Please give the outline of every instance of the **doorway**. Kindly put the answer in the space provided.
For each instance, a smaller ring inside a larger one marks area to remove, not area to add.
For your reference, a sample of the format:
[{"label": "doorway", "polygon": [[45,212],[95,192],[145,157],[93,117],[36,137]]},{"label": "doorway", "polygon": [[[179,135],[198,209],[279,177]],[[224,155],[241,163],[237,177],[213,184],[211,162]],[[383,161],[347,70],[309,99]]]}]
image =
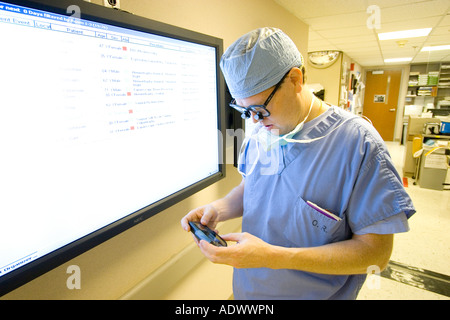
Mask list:
[{"label": "doorway", "polygon": [[393,141],[395,128],[398,105],[402,70],[398,69],[396,70],[381,70],[367,71],[366,76],[366,80],[364,100],[363,115],[371,120],[373,125],[385,141]]}]

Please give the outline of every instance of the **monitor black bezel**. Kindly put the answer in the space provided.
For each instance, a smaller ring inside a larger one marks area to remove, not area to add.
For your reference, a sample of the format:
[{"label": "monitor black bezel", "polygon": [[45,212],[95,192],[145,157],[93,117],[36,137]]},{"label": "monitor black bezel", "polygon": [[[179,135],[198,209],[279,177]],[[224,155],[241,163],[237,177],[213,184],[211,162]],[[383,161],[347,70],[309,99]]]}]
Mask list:
[{"label": "monitor black bezel", "polygon": [[223,40],[219,38],[160,22],[129,13],[125,11],[109,8],[79,0],[42,0],[36,1],[20,0],[16,1],[6,0],[0,0],[3,2],[21,6],[29,7],[34,9],[48,11],[58,14],[70,16],[66,11],[69,6],[76,5],[80,8],[81,18],[93,21],[153,34],[210,46],[216,48],[216,65],[217,75],[216,79],[218,91],[217,112],[218,118],[217,122],[219,168],[218,172],[174,193],[159,201],[128,215],[123,218],[85,236],[0,277],[0,296],[4,295],[104,242],[153,216],[201,190],[217,182],[225,177],[225,145],[222,140],[225,132],[225,88],[224,81],[220,71],[219,64],[220,58],[223,52]]}]

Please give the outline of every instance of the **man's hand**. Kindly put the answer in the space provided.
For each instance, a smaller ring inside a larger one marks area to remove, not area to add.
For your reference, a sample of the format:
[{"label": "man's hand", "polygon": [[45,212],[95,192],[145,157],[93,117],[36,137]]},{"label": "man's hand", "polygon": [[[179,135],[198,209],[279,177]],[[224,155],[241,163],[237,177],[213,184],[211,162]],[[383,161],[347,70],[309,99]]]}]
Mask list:
[{"label": "man's hand", "polygon": [[186,231],[190,231],[189,221],[193,221],[202,223],[202,224],[207,226],[214,231],[218,221],[218,214],[216,208],[211,204],[206,205],[190,211],[188,214],[181,219],[181,224],[182,228]]},{"label": "man's hand", "polygon": [[225,241],[235,241],[236,243],[227,247],[216,247],[203,240],[199,242],[199,246],[202,252],[208,259],[214,263],[230,265],[236,268],[252,268],[269,267],[270,260],[267,256],[271,250],[272,246],[260,239],[248,233],[232,233],[221,236]]}]

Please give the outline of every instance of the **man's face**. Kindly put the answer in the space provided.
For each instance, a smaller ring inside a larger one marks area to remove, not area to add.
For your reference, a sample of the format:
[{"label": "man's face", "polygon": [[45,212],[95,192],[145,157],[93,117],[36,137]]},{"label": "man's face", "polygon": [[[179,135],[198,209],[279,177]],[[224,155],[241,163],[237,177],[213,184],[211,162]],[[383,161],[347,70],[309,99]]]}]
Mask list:
[{"label": "man's face", "polygon": [[[270,111],[270,116],[259,121],[268,130],[272,130],[273,134],[283,135],[291,131],[303,120],[306,115],[305,111],[300,106],[300,100],[296,86],[296,84],[290,76],[288,75],[275,94],[266,108]],[[241,106],[248,107],[252,105],[262,105],[266,100],[275,87],[272,87],[256,95],[242,99],[237,99],[236,103]],[[252,111],[252,118],[254,123],[259,122],[253,118],[255,115]]]}]

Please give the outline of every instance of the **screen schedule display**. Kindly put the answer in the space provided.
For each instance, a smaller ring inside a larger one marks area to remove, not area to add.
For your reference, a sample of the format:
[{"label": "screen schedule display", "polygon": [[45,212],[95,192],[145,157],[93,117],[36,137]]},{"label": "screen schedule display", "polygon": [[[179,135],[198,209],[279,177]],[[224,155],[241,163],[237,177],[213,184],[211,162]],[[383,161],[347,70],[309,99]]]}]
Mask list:
[{"label": "screen schedule display", "polygon": [[0,60],[2,64],[0,75],[0,208],[0,277],[50,252],[143,208],[219,171],[217,119],[218,114],[216,51],[213,47],[99,23],[13,5],[0,2]]}]

